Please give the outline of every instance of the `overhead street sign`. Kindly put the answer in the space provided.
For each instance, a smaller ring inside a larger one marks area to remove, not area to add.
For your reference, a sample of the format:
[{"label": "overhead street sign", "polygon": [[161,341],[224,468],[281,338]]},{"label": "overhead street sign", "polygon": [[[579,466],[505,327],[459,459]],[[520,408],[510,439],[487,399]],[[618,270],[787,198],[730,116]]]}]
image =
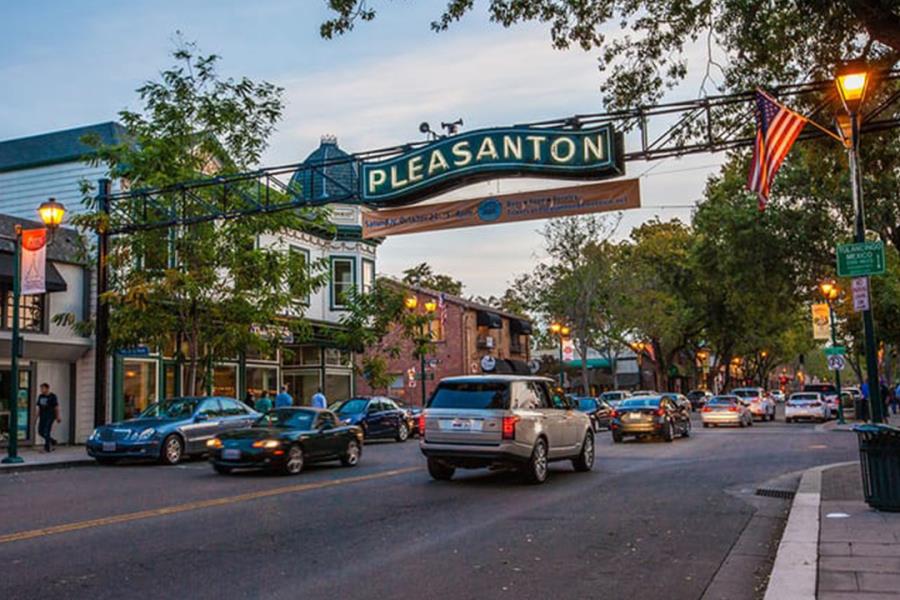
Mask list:
[{"label": "overhead street sign", "polygon": [[838,275],[842,277],[857,277],[882,274],[885,272],[885,257],[884,246],[881,241],[837,245],[837,267]]},{"label": "overhead street sign", "polygon": [[844,369],[846,362],[844,356],[840,355],[832,355],[827,358],[827,362],[830,369],[839,371]]}]

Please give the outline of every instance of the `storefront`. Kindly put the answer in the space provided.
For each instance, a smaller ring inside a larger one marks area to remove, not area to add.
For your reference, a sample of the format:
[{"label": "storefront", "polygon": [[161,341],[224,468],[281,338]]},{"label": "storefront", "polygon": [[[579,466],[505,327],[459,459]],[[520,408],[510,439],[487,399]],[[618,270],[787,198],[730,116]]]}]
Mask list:
[{"label": "storefront", "polygon": [[352,354],[347,351],[315,345],[294,345],[285,347],[283,362],[283,380],[298,404],[308,405],[318,389],[322,389],[329,403],[350,398],[354,392],[354,380],[352,364]]}]

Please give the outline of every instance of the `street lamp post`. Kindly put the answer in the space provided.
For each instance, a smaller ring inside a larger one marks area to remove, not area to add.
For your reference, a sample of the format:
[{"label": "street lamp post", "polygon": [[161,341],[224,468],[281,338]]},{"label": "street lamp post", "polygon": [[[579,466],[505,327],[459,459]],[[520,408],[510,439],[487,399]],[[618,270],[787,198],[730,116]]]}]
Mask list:
[{"label": "street lamp post", "polygon": [[[9,439],[7,447],[7,455],[0,462],[7,464],[16,464],[24,462],[18,454],[18,420],[19,362],[20,342],[19,311],[21,284],[20,268],[22,235],[23,229],[21,225],[16,224],[14,237],[0,236],[0,239],[13,242],[14,246],[13,255],[13,288],[11,324],[9,403],[10,407],[9,430]],[[39,205],[38,212],[43,222],[51,234],[58,228],[62,221],[65,213],[65,207],[53,198]]]},{"label": "street lamp post", "polygon": [[[427,381],[426,374],[426,358],[425,346],[431,339],[432,334],[431,325],[431,315],[437,310],[437,303],[433,300],[428,299],[424,304],[425,315],[428,317],[427,322],[422,324],[420,328],[419,350],[420,360],[420,373],[419,377],[421,385],[421,394],[422,406],[424,407],[427,400],[427,396],[426,385]],[[405,308],[414,313],[418,306],[418,298],[415,296],[407,296],[404,301]]]},{"label": "street lamp post", "polygon": [[559,344],[559,384],[560,388],[564,388],[564,380],[563,347],[564,340],[571,332],[571,328],[558,322],[554,322],[550,326],[551,333],[557,336]]},{"label": "street lamp post", "polygon": [[643,353],[646,347],[646,343],[642,342],[635,342],[632,346],[632,348],[636,354],[637,363],[638,369],[638,389],[643,389]]},{"label": "street lamp post", "polygon": [[[829,314],[831,330],[831,337],[832,347],[837,347],[836,322],[833,301],[838,298],[840,291],[834,282],[827,281],[820,284],[820,290],[826,301],[829,308]],[[838,399],[838,424],[845,424],[843,409],[843,403],[841,393],[841,381],[839,369],[834,369],[835,386]]]},{"label": "street lamp post", "polygon": [[[860,243],[865,242],[865,214],[862,193],[861,177],[858,158],[859,142],[859,109],[864,101],[870,77],[868,67],[865,63],[854,61],[843,66],[836,74],[836,86],[850,121],[850,139],[847,145],[849,160],[851,185],[855,216],[855,242]],[[863,312],[865,340],[869,408],[872,422],[878,423],[883,422],[883,407],[880,395],[877,358],[873,315],[870,307]]]}]

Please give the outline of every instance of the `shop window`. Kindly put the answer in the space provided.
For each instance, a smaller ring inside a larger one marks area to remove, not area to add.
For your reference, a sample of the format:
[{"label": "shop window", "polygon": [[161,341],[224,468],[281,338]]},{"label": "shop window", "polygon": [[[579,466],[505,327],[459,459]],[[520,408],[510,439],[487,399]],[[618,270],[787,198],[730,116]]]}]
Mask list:
[{"label": "shop window", "polygon": [[[283,382],[288,385],[289,391],[293,397],[296,405],[310,405],[312,396],[316,393],[320,386],[320,371],[317,370],[313,371],[306,371],[287,373],[283,373]],[[331,397],[326,396],[329,403],[333,400]]]},{"label": "shop window", "polygon": [[123,415],[125,419],[133,418],[158,400],[157,362],[153,361],[142,361],[126,359],[123,362]]},{"label": "shop window", "polygon": [[350,366],[350,353],[344,350],[333,348],[325,348],[325,364],[331,366]]},{"label": "shop window", "polygon": [[223,396],[233,398],[237,398],[237,367],[230,365],[216,365],[213,369],[213,378],[212,395],[219,396]]},{"label": "shop window", "polygon": [[[305,273],[307,280],[310,278],[310,251],[304,248],[292,245],[290,247],[290,251],[303,265],[302,269]],[[310,296],[308,292],[301,298],[301,302],[306,305],[310,305]]]},{"label": "shop window", "polygon": [[[32,420],[29,416],[33,411],[33,406],[31,388],[31,371],[27,369],[19,370],[19,388],[17,402],[17,422],[18,432],[17,439],[21,441],[28,439],[33,439]],[[0,445],[6,445],[9,441],[9,431],[11,415],[9,397],[9,379],[12,372],[8,369],[0,371]]]},{"label": "shop window", "polygon": [[392,390],[403,390],[405,386],[405,376],[402,374],[392,374],[393,380],[389,387]]},{"label": "shop window", "polygon": [[444,331],[442,318],[438,317],[431,320],[430,327],[430,336],[432,341],[444,341]]},{"label": "shop window", "polygon": [[346,307],[349,301],[350,296],[356,285],[355,259],[351,257],[331,257],[331,309],[338,309]]},{"label": "shop window", "polygon": [[264,390],[272,397],[278,393],[278,383],[277,378],[278,372],[276,368],[264,367],[248,367],[246,368],[247,384],[247,389],[248,393],[253,393],[255,398],[260,398]]},{"label": "shop window", "polygon": [[352,375],[349,373],[326,373],[325,380],[324,392],[328,402],[331,403],[348,399],[351,395],[351,383]]},{"label": "shop window", "polygon": [[[37,295],[21,295],[19,303],[19,326],[21,331],[38,332],[46,331],[45,309],[46,299],[46,294]],[[8,330],[12,328],[13,296],[12,291],[8,289],[3,289],[4,299],[2,308],[3,314],[3,329]]]},{"label": "shop window", "polygon": [[375,262],[367,259],[362,259],[362,292],[367,294],[373,291],[375,282]]}]

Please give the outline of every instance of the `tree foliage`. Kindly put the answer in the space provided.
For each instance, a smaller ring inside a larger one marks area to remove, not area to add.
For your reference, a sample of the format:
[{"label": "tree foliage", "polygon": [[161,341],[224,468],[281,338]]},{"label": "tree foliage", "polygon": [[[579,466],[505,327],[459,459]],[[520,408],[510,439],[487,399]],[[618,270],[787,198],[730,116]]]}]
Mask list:
[{"label": "tree foliage", "polygon": [[402,280],[406,284],[420,287],[457,296],[461,296],[464,286],[460,281],[448,275],[435,273],[430,265],[425,262],[423,262],[404,270]]}]

